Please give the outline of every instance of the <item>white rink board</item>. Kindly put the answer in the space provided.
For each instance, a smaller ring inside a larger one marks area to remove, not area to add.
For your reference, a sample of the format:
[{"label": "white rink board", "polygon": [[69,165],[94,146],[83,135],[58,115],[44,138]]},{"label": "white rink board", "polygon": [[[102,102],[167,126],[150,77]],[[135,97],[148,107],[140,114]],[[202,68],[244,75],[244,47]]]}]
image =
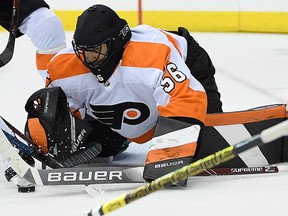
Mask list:
[{"label": "white rink board", "polygon": [[[189,11],[276,11],[281,12],[288,11],[288,0],[200,0],[202,1],[196,0],[142,0],[142,6],[143,10],[151,10],[164,11],[168,10]],[[85,0],[81,1],[77,0],[46,0],[53,10],[83,10],[94,4],[103,4],[111,7],[115,10],[122,10],[126,11],[133,10],[137,10],[138,0],[101,0],[97,1],[91,0]]]}]

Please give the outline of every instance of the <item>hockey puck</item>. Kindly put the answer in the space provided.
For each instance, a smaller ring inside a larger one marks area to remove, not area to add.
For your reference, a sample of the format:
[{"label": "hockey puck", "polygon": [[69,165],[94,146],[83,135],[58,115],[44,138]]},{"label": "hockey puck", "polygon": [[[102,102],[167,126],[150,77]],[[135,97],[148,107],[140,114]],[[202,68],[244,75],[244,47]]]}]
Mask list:
[{"label": "hockey puck", "polygon": [[35,186],[18,186],[18,192],[22,193],[26,193],[35,192]]}]

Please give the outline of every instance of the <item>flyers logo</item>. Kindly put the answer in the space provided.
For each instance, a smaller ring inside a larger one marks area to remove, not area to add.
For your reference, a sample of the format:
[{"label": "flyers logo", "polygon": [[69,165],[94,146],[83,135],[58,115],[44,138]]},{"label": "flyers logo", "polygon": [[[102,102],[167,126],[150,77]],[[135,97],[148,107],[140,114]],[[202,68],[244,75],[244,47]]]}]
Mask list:
[{"label": "flyers logo", "polygon": [[126,103],[122,103],[114,105],[98,105],[100,106],[90,104],[90,106],[94,115],[98,120],[114,129],[121,129],[122,122],[123,123],[131,125],[135,125],[139,124],[143,122],[150,116],[150,112],[149,108],[146,104],[142,103],[128,102],[124,102]]}]

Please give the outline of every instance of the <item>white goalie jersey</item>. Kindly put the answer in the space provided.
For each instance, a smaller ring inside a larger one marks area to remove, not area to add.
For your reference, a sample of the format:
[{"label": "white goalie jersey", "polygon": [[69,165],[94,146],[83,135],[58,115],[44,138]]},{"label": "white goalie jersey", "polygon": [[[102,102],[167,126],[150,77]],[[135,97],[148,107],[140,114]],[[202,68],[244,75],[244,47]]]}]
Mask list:
[{"label": "white goalie jersey", "polygon": [[67,96],[70,107],[75,110],[79,110],[83,119],[87,114],[109,126],[113,130],[137,143],[142,143],[151,140],[158,116],[171,117],[184,117],[196,119],[204,123],[206,114],[207,101],[206,94],[202,86],[191,74],[185,63],[187,48],[187,41],[182,37],[144,25],[140,25],[132,29],[132,37],[125,49],[122,59],[116,67],[114,72],[108,81],[104,84],[99,83],[96,78],[82,63],[75,54],[72,47],[68,47],[60,52],[52,59],[48,65],[48,74],[46,86],[50,87],[61,86]]}]

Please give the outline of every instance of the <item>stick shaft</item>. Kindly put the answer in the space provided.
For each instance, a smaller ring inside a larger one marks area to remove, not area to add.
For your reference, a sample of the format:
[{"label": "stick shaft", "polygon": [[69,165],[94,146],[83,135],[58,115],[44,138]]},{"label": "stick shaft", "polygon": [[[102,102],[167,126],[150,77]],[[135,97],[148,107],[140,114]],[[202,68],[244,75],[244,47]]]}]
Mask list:
[{"label": "stick shaft", "polygon": [[9,38],[6,46],[3,52],[1,53],[0,54],[0,67],[2,67],[5,65],[12,59],[14,51],[15,41],[18,28],[18,24],[20,5],[20,0],[13,0],[13,5],[11,23],[9,33]]},{"label": "stick shaft", "polygon": [[126,194],[116,198],[103,204],[99,209],[93,209],[86,215],[91,216],[98,216],[105,215],[119,208],[123,207],[132,202],[152,193],[162,189],[168,184],[172,183],[176,183],[180,180],[186,179],[190,176],[194,176],[208,169],[210,169],[218,165],[235,158],[238,154],[256,146],[261,146],[272,141],[284,136],[288,136],[288,120],[285,121],[270,128],[263,130],[260,135],[256,135],[235,145],[236,146],[230,146],[222,150],[208,156],[182,168],[175,171],[167,174],[145,185],[135,189]]}]

